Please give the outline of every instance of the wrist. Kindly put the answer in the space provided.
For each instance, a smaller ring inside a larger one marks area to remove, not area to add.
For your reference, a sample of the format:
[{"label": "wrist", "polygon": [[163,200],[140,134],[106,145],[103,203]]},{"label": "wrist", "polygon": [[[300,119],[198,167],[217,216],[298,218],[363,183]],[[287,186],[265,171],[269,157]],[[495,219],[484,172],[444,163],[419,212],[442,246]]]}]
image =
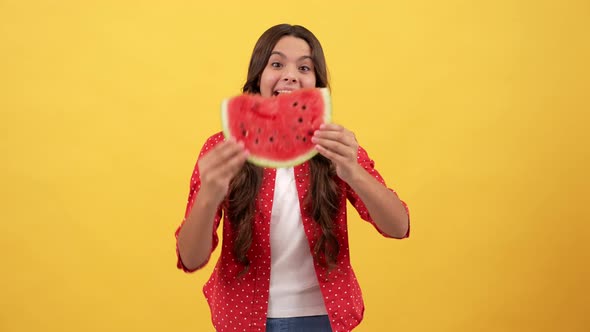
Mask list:
[{"label": "wrist", "polygon": [[205,188],[201,187],[196,197],[193,207],[197,206],[202,209],[212,209],[216,210],[222,202],[226,195],[220,196],[222,195],[215,195],[213,194]]},{"label": "wrist", "polygon": [[360,166],[360,165],[356,164],[355,165],[347,174],[349,175],[344,179],[343,179],[348,185],[354,188],[355,187],[359,185],[364,179],[364,178],[367,174],[365,170]]}]

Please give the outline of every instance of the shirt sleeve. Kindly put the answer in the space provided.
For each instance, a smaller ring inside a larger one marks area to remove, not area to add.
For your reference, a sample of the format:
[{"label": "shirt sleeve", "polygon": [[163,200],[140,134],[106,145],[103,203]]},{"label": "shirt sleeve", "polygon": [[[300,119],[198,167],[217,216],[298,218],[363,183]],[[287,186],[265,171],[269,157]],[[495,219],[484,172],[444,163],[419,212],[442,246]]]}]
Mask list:
[{"label": "shirt sleeve", "polygon": [[[385,237],[392,238],[392,237],[382,231],[372,219],[367,208],[358,195],[348,184],[346,184],[347,196],[348,199],[357,211],[359,215],[362,219],[371,223],[379,233]],[[385,186],[385,181],[376,169],[374,161],[370,158],[365,150],[359,146],[357,159],[359,164],[378,181]],[[409,209],[406,203],[400,199],[401,202],[405,209],[408,216],[408,229],[406,233],[402,238],[406,238],[409,237],[410,231],[410,218]],[[399,198],[398,194],[392,188],[387,188],[395,195]]]},{"label": "shirt sleeve", "polygon": [[193,171],[190,182],[190,188],[185,213],[184,217],[180,225],[175,232],[176,244],[177,268],[189,273],[199,270],[207,264],[212,253],[218,245],[219,239],[217,234],[217,230],[219,226],[222,215],[222,210],[219,206],[215,216],[212,237],[212,246],[209,255],[204,263],[193,269],[188,269],[182,262],[178,246],[178,235],[190,213],[195,199],[200,188],[200,177],[198,167],[198,162],[209,150],[219,143],[223,141],[223,134],[217,134],[209,138],[201,150]]}]

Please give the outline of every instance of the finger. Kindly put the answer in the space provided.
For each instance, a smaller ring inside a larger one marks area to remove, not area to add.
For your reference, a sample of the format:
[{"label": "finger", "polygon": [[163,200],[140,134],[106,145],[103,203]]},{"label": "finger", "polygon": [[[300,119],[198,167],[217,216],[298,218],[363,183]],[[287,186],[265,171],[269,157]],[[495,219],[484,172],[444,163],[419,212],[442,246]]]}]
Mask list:
[{"label": "finger", "polygon": [[340,125],[333,123],[325,123],[321,125],[320,126],[320,130],[335,131],[340,131],[344,129],[344,127]]},{"label": "finger", "polygon": [[314,136],[328,139],[337,140],[351,146],[357,143],[356,137],[354,133],[340,125],[334,124],[325,124],[320,126],[320,129],[314,132]]},{"label": "finger", "polygon": [[312,138],[312,142],[332,151],[344,156],[349,157],[356,157],[356,153],[358,149],[358,143],[353,133],[341,127],[341,130],[333,131],[320,130],[315,132]]},{"label": "finger", "polygon": [[205,178],[206,179],[211,182],[217,183],[218,185],[223,186],[227,185],[232,178],[236,175],[243,165],[247,158],[248,154],[247,152],[243,152],[234,155],[226,159],[221,163],[210,164],[200,170],[202,174],[202,180],[206,182]]},{"label": "finger", "polygon": [[354,146],[357,142],[355,137],[353,133],[348,131],[329,131],[319,130],[315,132],[313,137],[312,140],[313,143],[313,138],[320,140],[327,141],[332,141],[339,142],[345,145],[350,147]]},{"label": "finger", "polygon": [[320,139],[313,137],[312,142],[326,150],[330,151],[332,153],[343,157],[349,159],[356,158],[356,150],[353,146],[349,146],[337,141],[325,139]]},{"label": "finger", "polygon": [[207,158],[207,164],[213,167],[218,167],[225,164],[232,158],[237,155],[245,153],[245,150],[242,143],[238,143],[232,140],[228,140],[219,144],[208,153]]},{"label": "finger", "polygon": [[220,167],[220,172],[229,177],[230,179],[234,177],[238,172],[246,161],[249,153],[245,152],[241,153],[235,155],[227,160],[225,164]]},{"label": "finger", "polygon": [[319,153],[330,160],[336,164],[338,164],[343,163],[346,159],[345,157],[339,154],[338,154],[331,150],[329,150],[324,147],[320,145],[316,145],[315,148]]},{"label": "finger", "polygon": [[235,155],[245,151],[244,146],[242,142],[237,142],[233,140],[230,140],[223,142],[220,147],[219,154],[219,158],[222,160],[226,160],[231,158]]},{"label": "finger", "polygon": [[230,179],[234,176],[237,171],[232,168],[228,168],[228,165],[243,164],[243,160],[247,158],[248,153],[242,146],[234,142],[231,143],[225,142],[217,146],[201,159],[198,166],[203,178],[210,179],[216,179],[224,181]]}]

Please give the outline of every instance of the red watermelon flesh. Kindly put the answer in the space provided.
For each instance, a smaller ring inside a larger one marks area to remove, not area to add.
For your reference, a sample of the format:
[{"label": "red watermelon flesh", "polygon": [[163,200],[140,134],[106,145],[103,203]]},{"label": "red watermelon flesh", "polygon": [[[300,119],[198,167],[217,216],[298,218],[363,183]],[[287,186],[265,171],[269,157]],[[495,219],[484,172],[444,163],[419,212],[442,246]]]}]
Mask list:
[{"label": "red watermelon flesh", "polygon": [[250,155],[248,160],[257,165],[265,167],[288,167],[300,164],[311,158],[317,153],[311,140],[315,130],[319,129],[320,125],[331,121],[331,98],[327,88],[298,89],[290,93],[266,98],[259,95],[245,94],[226,99],[222,102],[222,124],[225,137],[232,137],[238,141],[243,142]]}]

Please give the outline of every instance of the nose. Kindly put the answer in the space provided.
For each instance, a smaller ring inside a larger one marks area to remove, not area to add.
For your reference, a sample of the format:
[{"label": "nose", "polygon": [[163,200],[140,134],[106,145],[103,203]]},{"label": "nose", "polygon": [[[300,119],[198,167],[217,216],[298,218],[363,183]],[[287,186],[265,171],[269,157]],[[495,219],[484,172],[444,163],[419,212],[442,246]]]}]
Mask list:
[{"label": "nose", "polygon": [[285,71],[282,79],[284,82],[295,83],[299,80],[298,79],[296,73],[291,69]]}]

